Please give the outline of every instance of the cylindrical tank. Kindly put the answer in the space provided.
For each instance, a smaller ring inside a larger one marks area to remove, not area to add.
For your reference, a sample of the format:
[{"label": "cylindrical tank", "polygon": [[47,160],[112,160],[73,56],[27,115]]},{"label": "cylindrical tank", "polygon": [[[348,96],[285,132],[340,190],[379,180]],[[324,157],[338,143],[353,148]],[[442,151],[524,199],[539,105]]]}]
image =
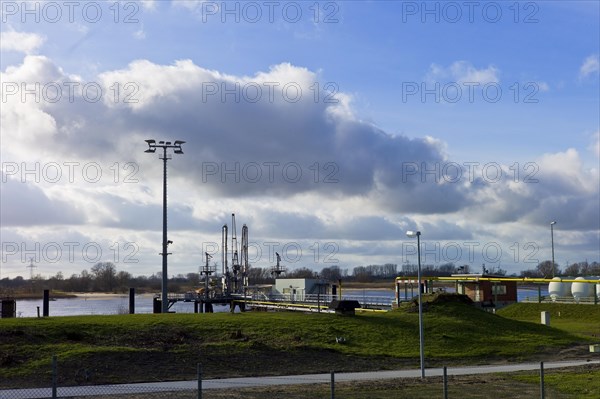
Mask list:
[{"label": "cylindrical tank", "polygon": [[563,283],[559,277],[554,277],[549,284],[548,289],[549,295],[552,301],[556,301],[556,299],[560,297],[564,297],[569,295],[569,291],[570,285],[569,283]]},{"label": "cylindrical tank", "polygon": [[[593,288],[592,284],[588,283],[584,283],[574,282],[572,284],[571,291],[574,298],[578,301],[582,298],[584,298],[589,297],[591,293],[591,289]],[[583,277],[578,277],[574,280],[587,280]]]}]

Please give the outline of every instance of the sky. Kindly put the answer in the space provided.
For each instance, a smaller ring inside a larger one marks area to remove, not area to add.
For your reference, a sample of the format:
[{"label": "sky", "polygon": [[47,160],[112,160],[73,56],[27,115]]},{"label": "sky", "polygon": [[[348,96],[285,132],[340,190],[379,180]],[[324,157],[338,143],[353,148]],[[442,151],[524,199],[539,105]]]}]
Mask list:
[{"label": "sky", "polygon": [[563,269],[568,262],[600,261],[600,4],[596,1],[461,2],[361,1],[53,1],[0,1],[1,109],[1,277],[29,276],[31,261],[42,276],[77,274],[102,260],[134,275],[149,275],[161,271],[163,161],[148,152],[145,140],[183,141],[183,155],[174,153],[168,163],[168,205],[169,275],[197,272],[208,251],[220,269],[221,230],[235,212],[238,237],[244,223],[249,229],[249,261],[255,267],[273,267],[278,252],[286,268],[352,267],[395,262],[400,267],[417,262],[416,240],[405,235],[407,230],[421,231],[422,263],[437,265],[450,262],[480,271],[482,265],[518,273],[551,258],[553,239],[556,263]]}]

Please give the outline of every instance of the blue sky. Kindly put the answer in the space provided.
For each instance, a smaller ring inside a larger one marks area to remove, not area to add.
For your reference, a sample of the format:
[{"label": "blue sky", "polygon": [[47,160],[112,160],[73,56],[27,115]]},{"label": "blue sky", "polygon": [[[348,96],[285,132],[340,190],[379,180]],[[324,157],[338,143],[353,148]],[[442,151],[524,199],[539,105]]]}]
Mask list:
[{"label": "blue sky", "polygon": [[[599,54],[600,50],[599,5],[598,1],[474,2],[472,12],[461,2],[354,1],[350,2],[212,2],[208,1],[76,2],[72,20],[65,2],[29,2],[25,13],[20,2],[2,1],[2,229],[2,275],[21,275],[28,260],[21,247],[34,248],[40,272],[51,276],[59,270],[68,275],[92,266],[88,255],[55,261],[48,253],[57,242],[64,255],[66,237],[80,244],[97,243],[118,262],[117,267],[140,275],[159,271],[156,242],[160,243],[160,163],[143,153],[143,138],[186,139],[187,154],[170,162],[170,214],[172,234],[180,244],[171,260],[173,274],[194,271],[202,259],[202,243],[220,242],[220,227],[235,211],[265,252],[267,242],[279,242],[279,248],[303,248],[302,258],[287,257],[290,267],[324,267],[322,252],[333,251],[340,267],[413,261],[404,249],[403,230],[417,228],[433,241],[429,263],[490,264],[515,272],[536,266],[522,254],[535,252],[538,260],[549,259],[549,221],[556,220],[557,263],[600,259],[600,221],[598,137],[600,118]],[[101,102],[62,99],[57,103],[20,96],[21,86],[67,81],[94,82],[104,89]],[[82,177],[55,182],[46,175],[36,181],[23,173],[24,167],[59,165],[66,172],[64,162],[97,163],[105,177],[94,184]],[[276,99],[269,102],[265,94],[255,103],[218,94],[206,97],[207,84],[220,89],[236,83],[247,88],[277,83]],[[208,174],[207,168],[224,163],[250,168],[261,164],[263,175],[255,181],[241,175],[241,182]],[[450,257],[446,251],[456,243],[465,250],[473,243],[502,248],[502,256]],[[280,177],[268,181],[266,162],[282,165],[299,164],[304,175],[295,183]],[[136,84],[136,103],[111,103],[108,99],[112,85]],[[423,171],[450,166],[461,166],[461,179],[435,178]],[[281,88],[287,83],[303,89],[298,102],[281,101]],[[123,261],[110,246],[116,243],[123,253],[129,243],[135,243],[137,263]],[[274,260],[256,255],[254,264],[265,268]],[[127,185],[122,174],[132,171],[139,182]],[[96,8],[102,9],[102,16],[92,23]],[[116,164],[122,175],[110,180]],[[329,172],[336,182],[322,181]],[[315,184],[314,165],[321,171]],[[318,243],[319,257],[310,246]],[[423,97],[423,89],[434,90]]]}]

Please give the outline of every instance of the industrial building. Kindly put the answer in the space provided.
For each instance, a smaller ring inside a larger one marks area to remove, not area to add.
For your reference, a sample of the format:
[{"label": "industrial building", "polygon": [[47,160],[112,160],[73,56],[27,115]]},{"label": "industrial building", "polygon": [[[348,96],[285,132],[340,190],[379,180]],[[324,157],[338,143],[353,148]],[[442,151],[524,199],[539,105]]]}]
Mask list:
[{"label": "industrial building", "polygon": [[331,284],[322,279],[294,278],[277,278],[271,292],[271,296],[293,301],[305,301],[309,296],[324,295],[328,295],[332,294],[331,289]]},{"label": "industrial building", "polygon": [[502,276],[491,275],[487,274],[453,274],[451,277],[456,279],[456,292],[459,294],[467,295],[473,302],[482,306],[486,306],[499,308],[517,302],[517,280],[512,280],[494,281],[494,279],[501,278]]}]

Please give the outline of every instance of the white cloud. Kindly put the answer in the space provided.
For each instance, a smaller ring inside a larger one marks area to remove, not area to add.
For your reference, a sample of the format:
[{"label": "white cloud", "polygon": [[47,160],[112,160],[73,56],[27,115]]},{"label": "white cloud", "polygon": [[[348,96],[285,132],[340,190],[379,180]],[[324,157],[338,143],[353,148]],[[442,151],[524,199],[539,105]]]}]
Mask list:
[{"label": "white cloud", "polygon": [[559,192],[567,193],[582,192],[594,192],[597,188],[598,184],[598,180],[589,178],[581,173],[583,166],[581,159],[577,150],[571,148],[563,152],[543,155],[537,162],[539,166],[541,178],[550,179],[551,177],[555,188],[560,188]]},{"label": "white cloud", "polygon": [[146,38],[146,32],[145,32],[143,24],[142,24],[140,29],[134,32],[133,34],[134,38],[139,39],[137,40],[142,40]]},{"label": "white cloud", "polygon": [[600,158],[600,130],[595,133],[594,133],[591,140],[592,142],[589,147],[589,148],[596,156],[596,157]]},{"label": "white cloud", "polygon": [[12,30],[0,32],[0,51],[8,51],[21,52],[26,54],[30,54],[34,53],[45,43],[46,39],[45,37],[35,33],[19,32]]},{"label": "white cloud", "polygon": [[594,55],[591,55],[586,58],[580,68],[580,72],[579,74],[580,78],[585,78],[591,75],[597,74],[600,70],[600,60],[598,54]]},{"label": "white cloud", "polygon": [[550,87],[548,83],[543,81],[540,81],[536,83],[540,92],[548,92],[550,89]]},{"label": "white cloud", "polygon": [[[168,66],[138,59],[121,69],[105,71],[95,79],[104,94],[99,102],[87,102],[78,89],[72,102],[66,95],[59,102],[22,101],[21,96],[11,96],[2,105],[2,142],[11,142],[11,147],[2,146],[3,162],[95,162],[103,168],[102,180],[93,184],[76,177],[76,182],[26,185],[2,184],[3,198],[11,199],[2,213],[20,211],[9,217],[12,226],[26,232],[40,231],[34,220],[40,217],[40,224],[71,225],[82,237],[122,235],[126,241],[136,240],[140,243],[141,267],[155,261],[154,242],[159,242],[162,163],[145,151],[144,139],[185,140],[183,157],[175,155],[169,163],[169,230],[176,244],[179,258],[189,259],[190,265],[177,265],[183,273],[201,261],[197,242],[219,242],[220,228],[234,211],[244,223],[249,223],[253,240],[301,242],[307,254],[312,240],[333,241],[340,246],[340,259],[347,264],[397,260],[397,248],[379,241],[398,239],[407,228],[427,228],[432,239],[476,239],[480,231],[488,236],[508,234],[505,225],[521,224],[527,228],[545,223],[549,217],[560,219],[563,230],[593,230],[598,217],[598,173],[584,170],[577,150],[544,155],[537,162],[536,183],[525,183],[523,166],[516,182],[508,165],[503,165],[504,176],[497,182],[480,176],[470,181],[464,166],[446,171],[463,173],[458,182],[436,176],[452,159],[444,142],[432,136],[413,139],[400,135],[392,135],[356,117],[349,94],[341,92],[330,99],[324,89],[315,97],[315,85],[320,85],[318,73],[286,62],[248,76],[237,76],[201,67],[190,60],[179,60]],[[47,57],[27,56],[21,65],[7,68],[0,76],[3,82],[34,83],[81,81],[79,77],[69,75]],[[136,183],[124,183],[124,178],[133,170],[122,167],[131,161]],[[115,102],[115,83],[121,91]],[[115,182],[115,164],[121,175]],[[124,102],[128,95],[137,102]],[[264,259],[256,266],[268,266]],[[134,91],[124,88],[131,83]]]},{"label": "white cloud", "polygon": [[430,81],[449,80],[459,83],[477,83],[482,84],[493,83],[497,83],[500,81],[499,76],[499,71],[495,66],[491,65],[486,68],[477,69],[473,64],[467,61],[461,60],[453,63],[447,67],[444,67],[436,64],[432,64],[426,78]]},{"label": "white cloud", "polygon": [[86,221],[81,210],[65,199],[52,199],[37,185],[32,182],[24,182],[0,172],[2,183],[0,215],[4,226],[35,226],[52,225],[81,224]]},{"label": "white cloud", "polygon": [[[206,0],[173,0],[172,2],[173,6],[185,8],[194,11],[198,10],[202,5],[202,3],[204,3],[208,1]],[[218,7],[218,3],[214,2],[210,2],[211,4],[211,8],[214,7]]]},{"label": "white cloud", "polygon": [[157,6],[157,1],[155,0],[139,0],[142,5],[143,8],[147,10],[156,10]]},{"label": "white cloud", "polygon": [[520,173],[516,176],[514,166],[504,172],[505,178],[496,183],[490,184],[481,192],[476,205],[465,212],[477,219],[490,223],[517,222],[534,225],[543,225],[549,220],[560,219],[563,230],[597,231],[600,218],[600,193],[599,186],[600,176],[597,169],[586,170],[576,149],[569,149],[563,152],[545,154],[535,161],[527,165],[519,165]]}]

